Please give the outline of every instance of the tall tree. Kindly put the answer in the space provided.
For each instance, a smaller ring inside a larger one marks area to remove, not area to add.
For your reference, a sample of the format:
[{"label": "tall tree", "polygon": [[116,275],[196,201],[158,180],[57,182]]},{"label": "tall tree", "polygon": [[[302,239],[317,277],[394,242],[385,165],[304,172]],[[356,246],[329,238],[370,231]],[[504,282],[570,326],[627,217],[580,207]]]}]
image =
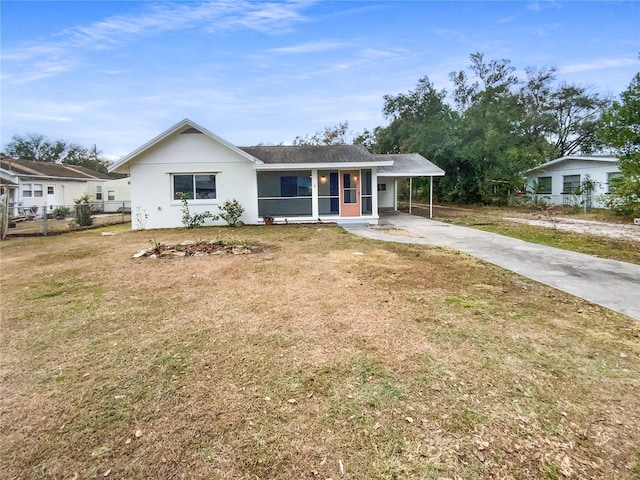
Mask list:
[{"label": "tall tree", "polygon": [[554,145],[549,140],[555,130],[555,118],[550,102],[556,76],[556,68],[526,68],[527,78],[520,90],[519,94],[524,116],[521,126],[520,133],[523,137],[523,143],[527,145],[533,158],[534,163],[542,163],[556,157],[558,152]]},{"label": "tall tree", "polygon": [[332,127],[325,127],[323,131],[311,135],[303,136],[298,136],[293,140],[293,145],[300,146],[310,146],[333,145],[343,145],[347,144],[347,137],[349,133],[349,125],[348,120]]},{"label": "tall tree", "polygon": [[510,189],[517,188],[520,182],[519,173],[531,164],[531,158],[523,148],[523,142],[520,130],[523,123],[524,110],[516,91],[519,82],[514,73],[515,69],[506,59],[486,61],[482,53],[477,52],[470,55],[471,63],[469,67],[470,74],[464,71],[450,73],[450,78],[454,84],[454,98],[461,117],[459,128],[460,144],[457,171],[451,173],[456,175],[455,184],[449,193],[450,200],[464,203],[505,201]]},{"label": "tall tree", "polygon": [[[428,77],[424,77],[419,80],[415,90],[410,90],[407,94],[385,95],[383,113],[391,122],[387,127],[374,129],[375,142],[371,149],[378,153],[409,153],[417,152],[440,166],[448,172],[456,166],[455,149],[456,145],[455,126],[458,116],[445,102],[446,96],[446,90],[437,90]],[[436,183],[436,194],[449,186],[443,187],[442,182],[448,182],[451,176]],[[418,189],[424,180],[416,179],[415,184]]]},{"label": "tall tree", "polygon": [[614,149],[620,156],[620,168],[622,177],[614,181],[614,187],[612,193],[607,198],[608,205],[619,212],[627,215],[640,216],[640,71],[634,77],[628,87],[621,95],[621,101],[613,102],[612,107],[603,116],[599,133],[604,143]]},{"label": "tall tree", "polygon": [[60,140],[55,141],[51,141],[43,135],[38,134],[29,133],[23,136],[14,135],[11,142],[6,147],[6,151],[8,155],[19,159],[23,159],[53,163],[61,163],[65,152],[67,149],[66,143]]},{"label": "tall tree", "polygon": [[11,142],[6,147],[6,153],[14,158],[53,163],[60,163],[68,165],[72,165],[83,166],[102,173],[107,173],[109,164],[109,161],[105,159],[95,145],[90,149],[77,144],[69,143],[63,140],[58,140],[52,141],[43,135],[39,134],[27,134],[23,136],[14,135]]},{"label": "tall tree", "polygon": [[563,156],[575,154],[588,154],[598,149],[599,145],[597,133],[597,127],[601,116],[609,102],[596,94],[590,94],[586,88],[563,83],[550,94],[550,107],[554,116],[554,127],[550,137],[555,146],[557,156]]}]

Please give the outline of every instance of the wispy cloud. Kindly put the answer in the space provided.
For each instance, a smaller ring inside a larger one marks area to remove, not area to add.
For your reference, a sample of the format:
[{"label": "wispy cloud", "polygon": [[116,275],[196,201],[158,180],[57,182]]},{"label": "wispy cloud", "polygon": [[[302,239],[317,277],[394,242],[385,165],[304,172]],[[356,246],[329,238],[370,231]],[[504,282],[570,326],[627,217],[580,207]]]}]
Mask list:
[{"label": "wispy cloud", "polygon": [[345,48],[352,45],[346,42],[332,41],[319,41],[315,42],[311,42],[287,47],[275,48],[266,51],[273,53],[281,53],[286,54],[290,53],[295,54],[301,54],[323,52],[338,49]]},{"label": "wispy cloud", "polygon": [[612,58],[598,59],[591,62],[576,63],[563,66],[559,68],[559,73],[562,74],[575,73],[607,69],[630,66],[635,64],[640,66],[640,63],[637,59],[629,57],[623,57],[621,58]]},{"label": "wispy cloud", "polygon": [[27,113],[18,112],[14,114],[16,117],[28,120],[42,120],[54,122],[70,122],[74,120],[69,117],[46,115]]},{"label": "wispy cloud", "polygon": [[[347,72],[356,69],[361,70],[373,67],[380,69],[387,62],[392,62],[406,57],[410,53],[403,49],[371,48],[356,49],[352,44],[352,48],[346,49],[344,55],[340,56],[330,56],[319,61],[308,64],[305,69],[300,69],[296,67],[293,70],[284,72],[280,69],[274,74],[269,77],[270,81],[277,83],[284,82],[294,79],[300,81],[314,79],[321,77],[328,77],[335,78],[334,74]],[[271,64],[264,64],[265,70],[273,71]]]},{"label": "wispy cloud", "polygon": [[558,8],[559,6],[558,2],[554,0],[543,0],[539,1],[534,1],[527,4],[526,7],[527,9],[532,11],[537,12],[550,8]]},{"label": "wispy cloud", "polygon": [[[261,2],[218,0],[194,4],[190,3],[144,4],[145,8],[138,11],[134,14],[113,16],[91,24],[65,29],[43,43],[21,45],[3,52],[4,70],[11,72],[3,79],[17,83],[24,83],[72,70],[75,64],[68,59],[80,57],[83,52],[115,48],[127,43],[140,36],[151,37],[165,32],[201,28],[209,32],[224,31],[235,29],[249,29],[268,34],[280,33],[289,29],[295,24],[306,20],[301,12],[314,2],[310,1]],[[58,61],[59,67],[54,69],[47,64]]]},{"label": "wispy cloud", "polygon": [[546,24],[534,27],[529,30],[532,35],[540,37],[550,37],[554,35],[564,27],[558,23],[546,23]]},{"label": "wispy cloud", "polygon": [[540,2],[529,2],[526,7],[528,10],[535,11],[535,12],[540,11],[542,7],[541,8]]}]

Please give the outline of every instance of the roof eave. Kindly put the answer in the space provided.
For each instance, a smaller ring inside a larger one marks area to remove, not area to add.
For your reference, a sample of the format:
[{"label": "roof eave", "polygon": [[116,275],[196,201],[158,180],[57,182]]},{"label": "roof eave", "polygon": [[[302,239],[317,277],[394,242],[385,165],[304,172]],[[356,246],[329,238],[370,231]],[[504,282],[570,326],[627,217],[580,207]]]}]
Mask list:
[{"label": "roof eave", "polygon": [[569,161],[573,160],[580,161],[589,161],[607,163],[619,163],[619,158],[615,157],[605,157],[583,156],[569,155],[558,158],[537,166],[524,172],[524,176],[525,175],[537,172],[543,172],[547,169],[556,165]]},{"label": "roof eave", "polygon": [[374,162],[338,162],[316,163],[273,163],[265,164],[265,163],[253,165],[256,170],[288,170],[331,169],[341,169],[364,168],[368,168],[393,165],[393,161],[376,161]]},{"label": "roof eave", "polygon": [[82,181],[80,182],[95,181],[105,182],[113,179],[90,177],[65,177],[46,175],[22,174],[15,174],[13,175],[19,178],[30,179],[51,180],[74,181]]},{"label": "roof eave", "polygon": [[396,177],[400,178],[413,177],[424,177],[441,176],[445,176],[445,171],[440,171],[438,172],[392,172],[394,173],[388,172],[379,172],[377,177]]}]

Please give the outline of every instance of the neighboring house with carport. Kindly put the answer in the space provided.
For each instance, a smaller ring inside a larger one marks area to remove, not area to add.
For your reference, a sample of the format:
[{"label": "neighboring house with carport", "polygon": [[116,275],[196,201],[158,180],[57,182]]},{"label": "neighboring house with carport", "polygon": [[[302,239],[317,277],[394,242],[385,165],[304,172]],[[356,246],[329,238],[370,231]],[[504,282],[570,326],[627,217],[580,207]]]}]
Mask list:
[{"label": "neighboring house with carport", "polygon": [[378,224],[380,204],[393,208],[396,204],[396,179],[423,176],[442,176],[445,172],[417,154],[408,156],[374,155],[361,145],[301,146],[267,146],[237,147],[186,118],[113,165],[109,171],[130,175],[131,185],[132,228],[161,228],[182,226],[182,196],[187,194],[191,213],[218,212],[218,206],[227,200],[237,199],[245,210],[241,220],[248,224],[260,224],[266,216],[273,217],[276,222],[335,222],[339,224]]},{"label": "neighboring house with carport", "polygon": [[45,207],[52,211],[56,206],[69,206],[74,204],[74,200],[90,192],[89,184],[103,184],[113,179],[108,175],[83,167],[36,161],[16,159],[2,155],[0,159],[0,175],[3,185],[8,181],[16,187],[8,188],[10,213],[11,216],[31,215]]},{"label": "neighboring house with carport", "polygon": [[[621,176],[618,158],[613,156],[590,156],[568,155],[548,162],[531,169],[525,172],[528,193],[536,196],[536,200],[552,205],[584,205],[594,207],[604,207],[603,198],[612,190],[611,180]],[[589,194],[580,192],[585,181],[591,181],[594,189]]]}]

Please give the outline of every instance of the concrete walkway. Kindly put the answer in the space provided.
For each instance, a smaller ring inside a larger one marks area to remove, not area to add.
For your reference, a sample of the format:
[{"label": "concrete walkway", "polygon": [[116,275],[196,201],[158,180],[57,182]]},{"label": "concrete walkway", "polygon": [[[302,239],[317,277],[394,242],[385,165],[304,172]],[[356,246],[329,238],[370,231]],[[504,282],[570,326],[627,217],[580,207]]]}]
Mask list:
[{"label": "concrete walkway", "polygon": [[[456,226],[400,212],[382,215],[380,226],[349,226],[344,229],[354,234],[373,239],[403,243],[412,243],[448,247],[471,255],[534,280],[582,298],[588,301],[625,314],[640,321],[640,265],[600,258],[560,249],[535,244],[500,235],[465,227]],[[404,230],[416,236],[405,236],[387,233],[390,228]]]}]

